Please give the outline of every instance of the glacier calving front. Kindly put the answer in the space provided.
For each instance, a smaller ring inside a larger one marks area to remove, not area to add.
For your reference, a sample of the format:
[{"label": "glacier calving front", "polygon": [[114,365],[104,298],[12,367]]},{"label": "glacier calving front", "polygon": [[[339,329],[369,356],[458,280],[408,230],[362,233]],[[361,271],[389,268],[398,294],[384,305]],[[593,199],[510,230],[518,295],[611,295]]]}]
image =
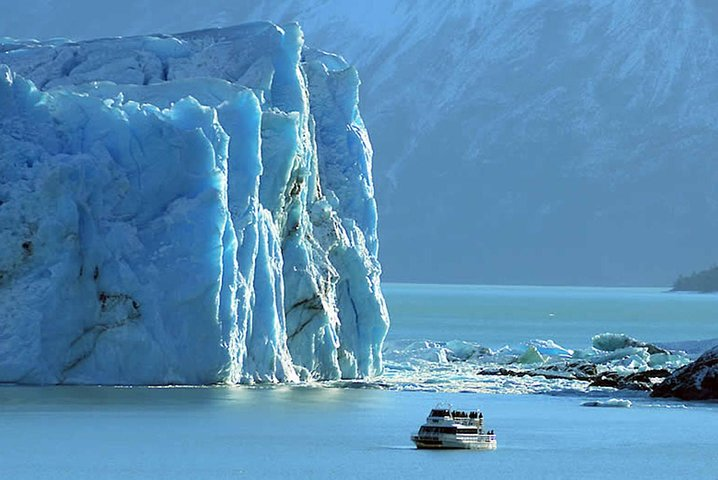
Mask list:
[{"label": "glacier calving front", "polygon": [[381,348],[388,326],[388,315],[380,289],[375,204],[371,173],[372,150],[358,110],[358,74],[339,57],[304,47],[300,27],[259,23],[183,34],[106,39],[77,43],[62,40],[45,42],[0,40],[0,383],[203,384],[222,382],[290,381],[312,377],[327,379],[369,376],[381,371]]}]

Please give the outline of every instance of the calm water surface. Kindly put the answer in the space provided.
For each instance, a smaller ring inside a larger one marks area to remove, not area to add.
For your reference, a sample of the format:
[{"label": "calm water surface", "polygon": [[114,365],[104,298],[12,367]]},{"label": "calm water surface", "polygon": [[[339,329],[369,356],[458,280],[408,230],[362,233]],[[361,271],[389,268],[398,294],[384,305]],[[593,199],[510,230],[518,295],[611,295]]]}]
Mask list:
[{"label": "calm water surface", "polygon": [[[502,479],[615,478],[638,479],[681,478],[718,480],[718,403],[685,404],[633,396],[633,409],[585,408],[579,396],[451,394],[315,387],[113,388],[73,387],[32,388],[0,386],[0,478],[15,479],[344,479],[491,478]],[[717,338],[718,296],[662,293],[660,289],[623,289],[386,285],[385,290],[393,321],[390,338],[447,340],[462,339],[494,346],[537,338],[552,338],[568,347],[586,346],[591,336],[604,331],[622,332],[651,341]],[[496,452],[414,451],[408,437],[437,401],[451,401],[457,408],[483,408],[489,428],[497,429],[499,448]]]},{"label": "calm water surface", "polygon": [[537,338],[552,339],[569,348],[581,348],[590,345],[590,336],[605,332],[625,333],[645,341],[660,342],[718,338],[718,294],[666,293],[666,289],[654,288],[544,287],[449,285],[385,284],[383,288],[391,315],[392,323],[389,339],[428,339],[442,341],[458,339],[480,343],[491,348]]},{"label": "calm water surface", "polygon": [[[246,478],[349,479],[484,478],[519,479],[532,478],[619,478],[642,479],[671,478],[718,479],[718,435],[718,404],[705,404],[683,408],[650,407],[647,400],[630,409],[585,408],[576,397],[444,394],[368,390],[291,387],[263,388],[38,388],[0,387],[0,448],[3,453],[2,479],[223,479]],[[494,452],[412,450],[408,436],[423,420],[429,408],[442,399],[464,408],[479,405],[486,413],[488,426],[497,430],[500,448]]]}]

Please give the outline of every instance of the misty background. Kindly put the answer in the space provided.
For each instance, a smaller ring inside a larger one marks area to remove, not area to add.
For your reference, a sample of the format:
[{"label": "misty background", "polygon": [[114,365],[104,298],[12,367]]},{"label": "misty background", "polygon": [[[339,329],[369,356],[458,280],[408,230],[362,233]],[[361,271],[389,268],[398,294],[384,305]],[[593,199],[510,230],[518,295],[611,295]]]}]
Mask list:
[{"label": "misty background", "polygon": [[301,23],[307,45],[340,54],[359,69],[362,82],[360,107],[374,146],[374,178],[380,217],[380,254],[386,282],[612,285],[668,285],[681,273],[707,268],[717,262],[718,195],[718,4],[711,1],[668,0],[635,2],[619,0],[552,1],[329,1],[176,0],[172,1],[25,0],[21,3],[0,0],[0,37],[89,39],[108,36],[179,32],[260,20]]}]

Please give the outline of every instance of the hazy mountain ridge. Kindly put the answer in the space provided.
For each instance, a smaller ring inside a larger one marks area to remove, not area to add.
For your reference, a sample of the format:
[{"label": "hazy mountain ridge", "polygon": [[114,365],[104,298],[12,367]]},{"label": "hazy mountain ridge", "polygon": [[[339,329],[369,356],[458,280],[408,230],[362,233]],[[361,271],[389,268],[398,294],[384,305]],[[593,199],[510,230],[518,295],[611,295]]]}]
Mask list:
[{"label": "hazy mountain ridge", "polygon": [[[669,284],[680,272],[714,262],[718,206],[718,174],[713,161],[717,151],[718,53],[716,46],[717,10],[709,2],[596,0],[580,2],[411,2],[398,0],[381,2],[275,2],[177,1],[171,8],[182,16],[151,8],[151,2],[128,0],[112,19],[64,27],[75,35],[121,34],[173,31],[259,19],[301,22],[309,44],[341,53],[362,72],[361,108],[375,149],[374,175],[380,212],[384,279],[393,281],[598,284]],[[59,14],[94,16],[100,7],[89,2],[76,2],[70,7],[35,0],[22,7],[29,17],[24,36],[61,35]],[[23,35],[8,21],[0,21],[0,34]]]}]

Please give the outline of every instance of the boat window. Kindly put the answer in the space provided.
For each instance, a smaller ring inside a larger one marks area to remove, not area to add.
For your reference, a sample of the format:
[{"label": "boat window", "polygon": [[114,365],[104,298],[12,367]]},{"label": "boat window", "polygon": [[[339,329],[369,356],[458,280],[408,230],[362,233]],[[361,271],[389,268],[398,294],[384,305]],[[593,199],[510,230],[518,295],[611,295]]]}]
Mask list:
[{"label": "boat window", "polygon": [[456,432],[456,428],[452,427],[437,427],[438,432],[440,433],[451,434],[455,434]]}]

